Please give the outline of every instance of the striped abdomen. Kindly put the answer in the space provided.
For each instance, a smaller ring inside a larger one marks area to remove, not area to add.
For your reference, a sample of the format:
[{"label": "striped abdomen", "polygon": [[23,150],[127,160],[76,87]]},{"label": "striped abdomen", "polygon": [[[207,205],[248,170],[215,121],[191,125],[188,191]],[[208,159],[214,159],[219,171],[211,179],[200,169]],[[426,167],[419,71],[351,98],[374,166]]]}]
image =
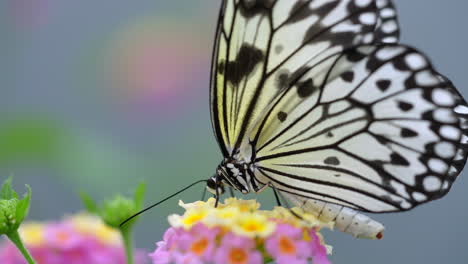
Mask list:
[{"label": "striped abdomen", "polygon": [[313,199],[302,197],[282,192],[282,194],[290,201],[294,203],[294,205],[300,207],[305,211],[314,215],[321,220],[325,222],[335,221],[335,227],[339,230],[352,235],[357,238],[380,239],[383,237],[384,226],[380,223],[361,213],[353,209],[342,206]]}]

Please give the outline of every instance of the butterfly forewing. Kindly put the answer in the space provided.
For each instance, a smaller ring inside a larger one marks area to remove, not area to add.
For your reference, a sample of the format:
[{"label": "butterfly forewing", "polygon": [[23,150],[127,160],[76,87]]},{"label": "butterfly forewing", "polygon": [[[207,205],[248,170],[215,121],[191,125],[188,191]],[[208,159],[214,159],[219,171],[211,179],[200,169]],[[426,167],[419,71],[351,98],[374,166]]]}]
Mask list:
[{"label": "butterfly forewing", "polygon": [[[224,0],[222,6],[219,23],[216,35],[211,86],[211,112],[215,134],[224,154],[232,154],[238,151],[248,131],[252,129],[265,109],[281,94],[285,84],[301,74],[304,70],[354,45],[379,41],[383,35],[381,27],[385,19],[382,15],[383,8],[391,9],[386,1],[378,3],[367,0],[311,0],[307,1],[289,0]],[[395,31],[384,33],[393,36]]]}]

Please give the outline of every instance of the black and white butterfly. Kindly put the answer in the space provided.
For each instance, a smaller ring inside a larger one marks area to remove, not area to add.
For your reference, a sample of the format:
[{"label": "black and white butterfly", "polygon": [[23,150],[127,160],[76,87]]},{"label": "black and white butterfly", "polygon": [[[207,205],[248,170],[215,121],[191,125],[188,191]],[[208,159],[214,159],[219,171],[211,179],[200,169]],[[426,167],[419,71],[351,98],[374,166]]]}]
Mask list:
[{"label": "black and white butterfly", "polygon": [[210,96],[212,124],[217,141],[224,157],[215,174],[208,182],[208,189],[219,196],[225,183],[243,193],[258,192],[271,185],[290,201],[322,219],[336,222],[337,228],[358,237],[381,238],[383,225],[358,212],[380,213],[408,210],[418,205],[441,197],[447,193],[467,160],[468,106],[449,80],[434,70],[428,58],[415,49],[398,43],[399,29],[395,8],[390,0],[223,0],[214,45]]}]

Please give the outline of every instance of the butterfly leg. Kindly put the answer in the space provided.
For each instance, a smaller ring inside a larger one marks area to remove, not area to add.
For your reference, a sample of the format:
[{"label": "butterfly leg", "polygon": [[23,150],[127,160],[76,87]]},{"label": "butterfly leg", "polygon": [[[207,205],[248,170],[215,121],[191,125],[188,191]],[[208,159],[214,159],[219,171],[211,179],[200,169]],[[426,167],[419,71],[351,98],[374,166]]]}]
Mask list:
[{"label": "butterfly leg", "polygon": [[[281,203],[281,198],[280,200],[281,193],[278,192],[276,188],[273,184],[270,183],[267,185],[264,186],[270,186],[273,190],[278,206],[283,207]],[[290,206],[288,201],[283,197],[282,201],[283,200],[285,202],[286,206],[290,212],[290,213],[296,217],[301,220],[304,220],[304,218],[299,215],[291,209],[291,206]]]},{"label": "butterfly leg", "polygon": [[232,187],[229,186],[229,189],[230,197],[235,197],[235,195]]},{"label": "butterfly leg", "polygon": [[220,189],[216,188],[216,192],[215,199],[216,199],[215,204],[215,208],[217,208],[219,202],[220,196],[219,190]]},{"label": "butterfly leg", "polygon": [[205,201],[207,189],[205,188],[204,187],[201,199],[201,201]]},{"label": "butterfly leg", "polygon": [[275,196],[276,200],[278,206],[282,206],[281,201],[279,197],[279,195],[275,188],[272,186],[273,192]]}]

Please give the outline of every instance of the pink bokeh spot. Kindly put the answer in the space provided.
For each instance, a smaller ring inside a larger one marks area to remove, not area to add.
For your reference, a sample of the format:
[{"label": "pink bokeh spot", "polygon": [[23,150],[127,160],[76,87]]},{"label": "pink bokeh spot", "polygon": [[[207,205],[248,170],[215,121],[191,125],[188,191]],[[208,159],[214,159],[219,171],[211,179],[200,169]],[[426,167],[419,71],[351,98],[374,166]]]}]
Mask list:
[{"label": "pink bokeh spot", "polygon": [[77,247],[82,243],[82,237],[76,233],[72,227],[65,223],[58,223],[56,224],[51,224],[46,228],[45,232],[45,239],[50,246],[56,248],[65,250],[69,250],[73,252],[72,250]]},{"label": "pink bokeh spot", "polygon": [[[35,260],[37,264],[126,264],[126,258],[122,245],[113,243],[106,243],[99,240],[94,234],[86,233],[81,233],[72,227],[74,226],[68,220],[44,224],[44,239],[42,243],[31,245],[26,243],[26,246]],[[9,241],[6,240],[0,244],[0,264],[26,264],[24,258],[17,248]],[[144,252],[137,250],[135,253],[135,264],[144,264],[148,258]]]},{"label": "pink bokeh spot", "polygon": [[188,32],[180,32],[175,28],[170,32],[165,32],[152,29],[152,34],[148,34],[147,27],[152,25],[148,23],[137,26],[128,32],[122,32],[123,37],[113,42],[114,46],[111,50],[109,65],[111,85],[112,89],[121,102],[128,103],[142,107],[155,107],[159,109],[173,109],[185,105],[192,100],[194,95],[200,94],[208,89],[209,61],[209,46],[190,45],[192,34]]},{"label": "pink bokeh spot", "polygon": [[51,0],[13,0],[7,2],[10,6],[11,13],[11,18],[16,26],[24,29],[37,27],[43,25],[47,22],[47,18],[51,11]]}]

